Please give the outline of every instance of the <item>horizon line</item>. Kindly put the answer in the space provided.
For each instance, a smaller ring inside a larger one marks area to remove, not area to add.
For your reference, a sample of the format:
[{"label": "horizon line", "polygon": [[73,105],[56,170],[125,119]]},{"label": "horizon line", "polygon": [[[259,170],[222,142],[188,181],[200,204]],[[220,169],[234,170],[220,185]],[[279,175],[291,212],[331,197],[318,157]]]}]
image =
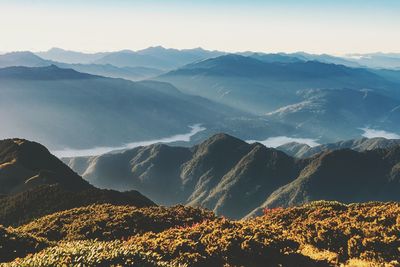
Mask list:
[{"label": "horizon line", "polygon": [[112,50],[79,50],[59,47],[57,46],[53,46],[46,49],[37,49],[39,50],[32,49],[10,50],[0,50],[0,55],[11,53],[23,52],[40,53],[48,52],[54,49],[62,50],[68,52],[75,52],[87,54],[110,53],[123,52],[121,51],[137,52],[152,48],[160,48],[168,50],[177,50],[181,51],[190,50],[200,49],[205,51],[216,52],[220,52],[229,54],[246,53],[254,53],[277,54],[289,54],[304,53],[316,55],[323,55],[344,56],[357,55],[380,54],[400,54],[400,50],[395,52],[396,51],[387,51],[377,50],[366,52],[348,52],[344,53],[316,52],[302,50],[290,51],[278,51],[266,50],[262,51],[244,50],[226,50],[212,49],[206,48],[199,46],[188,48],[167,47],[163,45],[157,44],[159,45],[151,45],[143,48],[137,49],[131,49],[127,48]]}]

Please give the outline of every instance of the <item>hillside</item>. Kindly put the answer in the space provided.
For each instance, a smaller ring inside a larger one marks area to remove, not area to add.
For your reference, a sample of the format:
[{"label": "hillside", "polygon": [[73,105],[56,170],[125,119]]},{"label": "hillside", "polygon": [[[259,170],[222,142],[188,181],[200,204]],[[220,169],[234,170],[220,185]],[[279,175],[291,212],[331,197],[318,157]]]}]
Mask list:
[{"label": "hillside", "polygon": [[160,76],[158,80],[170,82],[181,90],[212,99],[216,99],[222,103],[237,107],[249,112],[266,113],[286,105],[295,103],[299,98],[295,93],[300,90],[311,89],[351,89],[355,90],[370,89],[398,96],[394,90],[400,87],[398,83],[391,82],[367,69],[345,67],[347,66],[324,63],[317,61],[273,62],[264,61],[259,57],[250,57],[230,54],[193,63]]},{"label": "hillside", "polygon": [[[71,69],[64,69],[54,66],[35,68],[21,67],[13,67],[0,69],[0,111],[3,116],[1,138],[6,138],[15,136],[40,141],[52,150],[60,150],[66,148],[74,148],[113,147],[136,141],[144,141],[163,138],[189,131],[189,125],[200,123],[208,125],[210,129],[219,125],[225,125],[225,119],[230,123],[235,116],[240,117],[244,114],[235,110],[202,98],[183,94],[171,85],[157,82],[145,82],[135,83],[127,80],[106,78],[77,72]],[[233,129],[234,125],[229,127]]]},{"label": "hillside", "polygon": [[[336,202],[315,202],[308,205],[286,209],[268,210],[261,216],[253,219],[238,221],[210,217],[211,213],[181,207],[165,208],[146,208],[134,210],[126,207],[117,207],[109,205],[99,205],[52,214],[16,229],[9,228],[5,231],[14,233],[13,241],[25,245],[17,247],[13,254],[1,258],[2,262],[11,260],[17,256],[23,257],[1,266],[39,266],[78,265],[103,266],[107,265],[142,266],[263,266],[267,263],[271,266],[397,266],[399,257],[399,220],[400,208],[398,203],[371,203],[346,205]],[[61,242],[49,242],[43,237],[39,239],[29,232],[52,238],[70,240]],[[86,220],[96,211],[101,215],[93,222]],[[7,236],[1,235],[1,243],[10,242]],[[6,255],[4,248],[0,245],[0,255]],[[49,223],[49,229],[41,227],[42,223]],[[66,224],[62,226],[56,223],[57,218]],[[173,221],[163,222],[170,214]],[[182,226],[181,222],[185,220],[192,223]],[[159,229],[155,232],[149,232],[152,226]],[[91,239],[93,234],[101,239]],[[194,214],[201,216],[191,220]],[[174,214],[178,215],[178,220],[174,220]],[[36,242],[40,242],[41,246],[35,246]],[[112,216],[106,215],[113,210]],[[29,251],[34,253],[25,256]]]},{"label": "hillside", "polygon": [[272,193],[260,207],[251,212],[251,215],[260,214],[264,208],[271,208],[285,206],[292,206],[301,204],[316,200],[336,200],[348,203],[353,202],[363,202],[372,200],[387,201],[398,201],[399,181],[399,165],[400,147],[396,146],[388,149],[378,149],[369,151],[359,152],[347,149],[332,151],[328,151],[314,157],[308,166],[303,169],[296,179]]},{"label": "hillside", "polygon": [[95,203],[107,203],[129,205],[140,207],[155,205],[154,203],[136,191],[121,192],[109,190],[100,190],[91,185],[74,172],[53,155],[44,147],[37,143],[19,139],[10,139],[0,141],[0,195],[0,224],[5,225],[17,225],[35,218],[58,211],[87,205]]},{"label": "hillside", "polygon": [[295,104],[282,107],[265,115],[270,120],[284,122],[297,128],[299,132],[307,132],[312,136],[322,136],[328,140],[339,140],[353,138],[361,135],[361,129],[367,126],[374,129],[380,129],[395,132],[399,131],[398,122],[400,119],[398,112],[398,107],[400,103],[398,99],[366,90],[359,91],[357,90],[344,89],[340,90],[307,90],[298,94],[303,99]]},{"label": "hillside", "polygon": [[290,181],[297,176],[305,162],[296,160],[277,150],[266,148],[259,144],[250,144],[226,134],[217,134],[198,145],[191,148],[181,147],[173,147],[160,144],[136,148],[119,153],[105,154],[97,157],[64,159],[69,166],[79,172],[89,182],[101,188],[120,189],[133,189],[138,190],[148,196],[157,203],[167,205],[179,203],[187,203],[195,206],[200,205],[213,210],[218,214],[222,214],[237,218],[245,216],[252,208],[256,208],[264,200],[267,195]]},{"label": "hillside", "polygon": [[266,147],[258,143],[250,144],[226,134],[217,134],[198,145],[190,148],[164,145],[159,144],[141,147],[118,153],[106,154],[94,157],[63,159],[67,164],[91,183],[101,188],[122,189],[135,189],[147,195],[157,203],[165,205],[180,203],[205,207],[214,211],[218,215],[222,215],[232,218],[244,217],[254,210],[261,211],[263,207],[292,206],[315,200],[339,200],[347,203],[359,201],[388,200],[399,201],[398,166],[400,155],[399,146],[391,146],[385,149],[375,149],[363,152],[341,149],[334,151],[327,151],[309,158],[297,159],[278,150]]}]

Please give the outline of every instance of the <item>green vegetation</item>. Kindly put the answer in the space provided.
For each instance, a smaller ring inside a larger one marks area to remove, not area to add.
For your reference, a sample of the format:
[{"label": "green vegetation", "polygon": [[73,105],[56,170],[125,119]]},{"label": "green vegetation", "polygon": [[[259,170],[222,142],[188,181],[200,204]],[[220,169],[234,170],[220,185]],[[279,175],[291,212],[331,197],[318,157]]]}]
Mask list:
[{"label": "green vegetation", "polygon": [[223,218],[215,218],[212,213],[201,209],[178,206],[170,208],[159,207],[135,208],[125,206],[95,205],[56,213],[31,222],[12,231],[31,236],[35,235],[59,242],[48,242],[49,247],[23,258],[18,258],[3,266],[69,266],[73,265],[98,266],[277,266],[337,266],[341,264],[348,266],[398,266],[400,255],[400,204],[375,202],[347,205],[336,202],[319,201],[298,207],[289,208],[266,209],[263,216],[246,220],[234,221]]}]

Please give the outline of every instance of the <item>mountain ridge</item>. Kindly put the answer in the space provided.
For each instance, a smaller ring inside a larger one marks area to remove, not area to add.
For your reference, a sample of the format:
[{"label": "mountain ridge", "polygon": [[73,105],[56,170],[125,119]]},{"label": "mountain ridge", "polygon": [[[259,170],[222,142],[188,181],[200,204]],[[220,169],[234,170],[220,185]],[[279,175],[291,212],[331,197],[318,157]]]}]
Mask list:
[{"label": "mountain ridge", "polygon": [[[278,149],[268,148],[258,143],[250,144],[226,134],[218,134],[191,148],[159,145],[138,148],[115,154],[107,154],[95,157],[63,159],[66,164],[74,168],[74,164],[80,161],[79,168],[83,177],[100,187],[111,188],[133,188],[142,192],[162,204],[185,203],[189,205],[205,207],[214,211],[218,215],[223,215],[233,218],[240,218],[254,214],[259,214],[265,208],[283,207],[302,204],[315,200],[338,200],[344,202],[383,200],[397,200],[398,186],[394,186],[399,176],[400,146],[393,142],[393,146],[358,152],[348,149],[328,150],[304,159],[291,157]],[[163,191],[155,190],[160,184]],[[381,193],[372,193],[374,189]],[[340,189],[349,186],[346,190]],[[364,178],[369,180],[362,182]]]}]

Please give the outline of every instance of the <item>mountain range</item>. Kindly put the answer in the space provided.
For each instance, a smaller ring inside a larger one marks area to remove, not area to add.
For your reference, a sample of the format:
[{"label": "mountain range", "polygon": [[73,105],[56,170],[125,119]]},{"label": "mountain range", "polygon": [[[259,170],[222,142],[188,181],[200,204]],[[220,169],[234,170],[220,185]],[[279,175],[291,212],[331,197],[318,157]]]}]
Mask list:
[{"label": "mountain range", "polygon": [[[181,167],[183,188],[191,188],[197,182],[192,205],[198,200],[204,200],[203,206],[215,205],[215,210],[231,217],[240,216],[266,193],[279,186],[262,204],[247,214],[247,220],[233,220],[218,216],[208,210],[187,206],[160,207],[136,191],[122,192],[95,188],[76,174],[40,144],[22,139],[9,139],[0,141],[0,182],[1,186],[0,205],[0,262],[2,266],[56,266],[61,262],[70,265],[108,266],[114,264],[129,266],[174,266],[188,264],[192,266],[239,266],[250,262],[255,266],[265,266],[266,261],[274,266],[330,266],[381,265],[396,266],[399,255],[398,215],[400,210],[397,202],[375,202],[346,204],[335,201],[311,201],[315,199],[340,199],[347,202],[373,200],[398,200],[400,147],[396,145],[392,147],[361,152],[345,149],[324,152],[309,159],[295,159],[279,151],[256,144],[249,144],[225,134],[218,134],[192,149],[159,145],[139,148],[140,153],[132,159],[132,171],[142,172],[141,183],[149,185],[154,182],[173,198],[178,198],[165,179],[170,178],[171,164],[189,159]],[[123,169],[126,162],[117,163],[122,157],[117,153],[113,163]],[[158,171],[164,178],[153,179]],[[282,208],[304,202],[301,206]],[[300,172],[294,180],[287,178]],[[208,197],[202,194],[210,189]]]},{"label": "mountain range", "polygon": [[231,54],[210,59],[188,65],[160,76],[155,79],[173,84],[180,90],[185,93],[198,95],[247,112],[263,116],[269,121],[280,122],[296,129],[297,136],[311,137],[322,142],[329,142],[360,137],[362,133],[361,128],[370,128],[396,132],[399,131],[397,110],[400,105],[400,98],[398,93],[400,72],[347,67],[343,65],[329,64],[316,61],[279,61],[263,60],[262,56],[256,55],[244,56]]},{"label": "mountain range", "polygon": [[[0,67],[13,67],[17,66],[34,67],[43,67],[53,65],[60,67],[60,68],[73,69],[80,72],[114,78],[121,78],[135,81],[138,80],[142,80],[160,75],[164,72],[159,69],[140,66],[128,67],[119,67],[109,64],[97,64],[88,62],[84,60],[85,56],[78,52],[72,52],[65,51],[68,55],[60,58],[56,56],[54,57],[45,57],[55,59],[53,60],[42,58],[31,52],[25,51],[27,52],[14,52],[0,55]],[[73,53],[72,59],[69,59],[69,53]],[[85,63],[70,63],[72,62],[87,62]],[[56,59],[67,60],[65,61],[57,61]],[[74,57],[78,60],[73,60]]]},{"label": "mountain range", "polygon": [[295,142],[286,143],[275,148],[280,150],[291,156],[299,158],[305,158],[313,156],[323,152],[328,151],[344,149],[349,149],[361,152],[364,151],[378,149],[380,148],[385,149],[398,145],[400,145],[400,139],[388,139],[380,137],[374,138],[363,138],[350,140],[327,144],[320,145],[312,147],[308,145]]},{"label": "mountain range", "polygon": [[[358,138],[362,135],[365,128],[395,132],[399,132],[398,108],[400,104],[400,70],[368,68],[349,59],[326,55],[315,55],[304,53],[279,53],[271,54],[248,52],[235,54],[199,49],[180,50],[152,47],[147,49],[136,51],[127,50],[92,54],[56,49],[41,53],[17,52],[0,55],[0,66],[23,66],[31,68],[11,67],[0,71],[2,102],[1,109],[5,117],[6,129],[0,137],[22,136],[42,142],[52,149],[103,147],[113,147],[132,142],[157,139],[187,132],[189,125],[200,123],[207,129],[192,137],[191,144],[195,144],[218,132],[225,132],[247,140],[264,140],[270,137],[284,136],[310,138],[320,143],[328,143]],[[142,81],[136,84],[111,77]],[[51,125],[51,130],[44,131],[44,125]],[[81,129],[82,135],[77,134],[76,128]],[[21,104],[10,106],[13,101]],[[120,106],[124,108],[117,110],[113,107]],[[29,136],[20,134],[30,132]],[[144,61],[151,65],[142,65]]]},{"label": "mountain range", "polygon": [[240,108],[248,112],[263,114],[289,104],[293,104],[302,99],[298,93],[304,90],[315,89],[351,89],[356,90],[369,89],[381,94],[389,95],[398,97],[397,89],[400,85],[390,81],[366,69],[356,68],[350,68],[342,65],[328,64],[315,61],[305,61],[285,63],[279,62],[267,62],[255,58],[231,54],[187,65],[162,75],[156,79],[171,83],[184,92],[194,94],[213,99],[222,103]]},{"label": "mountain range", "polygon": [[53,149],[61,149],[65,147],[76,148],[90,148],[98,146],[114,146],[129,142],[153,139],[169,136],[188,131],[188,126],[198,123],[216,125],[216,121],[223,125],[224,118],[240,117],[245,114],[203,98],[183,94],[171,85],[158,82],[147,81],[135,83],[127,80],[106,78],[77,72],[71,69],[62,69],[52,65],[47,67],[30,68],[26,67],[12,67],[0,69],[0,110],[3,115],[1,136],[6,137],[18,136],[31,138],[43,143]]},{"label": "mountain range", "polygon": [[124,50],[112,52],[86,53],[65,50],[58,48],[53,48],[47,51],[35,53],[40,57],[47,60],[66,63],[69,64],[93,64],[112,65],[118,67],[142,67],[165,70],[173,69],[199,60],[219,56],[224,54],[224,52],[214,51],[210,51],[199,48],[178,50],[179,49],[167,49],[160,46],[156,46],[136,51],[128,50]]},{"label": "mountain range", "polygon": [[157,203],[167,205],[178,203],[205,207],[212,210],[218,215],[237,218],[259,214],[265,208],[285,207],[302,204],[315,200],[336,200],[344,202],[388,200],[399,201],[399,170],[400,150],[396,143],[383,149],[376,143],[376,149],[361,151],[347,149],[329,150],[303,159],[292,157],[276,149],[266,147],[258,143],[249,144],[237,138],[224,134],[216,134],[200,144],[190,148],[176,147],[160,144],[136,148],[122,152],[106,154],[94,157],[68,158],[62,159],[65,163],[80,174],[84,179],[101,188],[124,189],[134,189],[144,193]]}]

